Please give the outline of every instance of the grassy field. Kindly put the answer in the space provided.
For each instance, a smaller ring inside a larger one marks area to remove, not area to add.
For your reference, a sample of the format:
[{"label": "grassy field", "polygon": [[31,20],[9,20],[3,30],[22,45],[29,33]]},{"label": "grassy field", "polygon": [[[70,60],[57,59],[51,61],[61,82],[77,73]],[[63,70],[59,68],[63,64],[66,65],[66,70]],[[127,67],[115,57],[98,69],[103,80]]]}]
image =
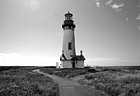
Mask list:
[{"label": "grassy field", "polygon": [[82,79],[78,81],[83,85],[87,87],[91,90],[99,94],[99,96],[140,96],[140,73],[139,69],[138,69],[135,67],[122,67],[118,68],[115,69],[114,67],[113,69],[107,68],[105,69],[104,67],[103,71],[95,73],[88,74]]},{"label": "grassy field", "polygon": [[78,81],[80,83],[86,87],[87,87],[91,90],[96,93],[100,96],[140,96],[140,67],[138,66],[126,66],[122,67],[99,67],[94,69],[94,68],[75,69],[65,69],[47,68],[40,68],[40,70],[46,73],[52,74],[55,75],[62,77],[66,77],[69,78],[84,74],[85,75],[84,78]]},{"label": "grassy field", "polygon": [[35,68],[33,67],[20,67],[14,68],[16,67],[12,68],[14,67],[11,68],[7,67],[7,68],[5,67],[6,70],[3,70],[3,68],[0,68],[1,69],[0,72],[0,96],[59,96],[59,92],[58,85],[50,78],[40,74],[32,72],[31,70]]}]

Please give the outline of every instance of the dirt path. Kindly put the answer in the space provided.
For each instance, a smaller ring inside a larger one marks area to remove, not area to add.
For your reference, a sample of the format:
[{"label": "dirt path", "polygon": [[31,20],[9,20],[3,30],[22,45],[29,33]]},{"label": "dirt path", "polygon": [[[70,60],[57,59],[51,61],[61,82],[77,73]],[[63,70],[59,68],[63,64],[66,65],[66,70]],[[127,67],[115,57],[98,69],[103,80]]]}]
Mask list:
[{"label": "dirt path", "polygon": [[82,86],[78,83],[65,78],[58,77],[53,75],[50,75],[42,72],[38,70],[35,71],[42,74],[43,74],[50,77],[51,78],[56,82],[60,85],[59,86],[60,96],[98,96],[94,94],[89,90]]}]

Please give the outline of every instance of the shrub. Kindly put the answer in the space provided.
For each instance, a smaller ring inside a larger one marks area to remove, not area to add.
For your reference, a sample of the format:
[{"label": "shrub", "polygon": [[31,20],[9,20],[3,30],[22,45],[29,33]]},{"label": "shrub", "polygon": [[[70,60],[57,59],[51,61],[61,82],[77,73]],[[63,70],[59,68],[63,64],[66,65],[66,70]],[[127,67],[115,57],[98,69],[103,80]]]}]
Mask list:
[{"label": "shrub", "polygon": [[97,70],[93,69],[88,69],[87,71],[91,73],[94,73],[99,72]]},{"label": "shrub", "polygon": [[128,84],[135,83],[140,83],[140,74],[138,75],[139,74],[134,75],[136,74],[125,74],[127,75],[119,76],[117,79],[118,81],[124,83]]},{"label": "shrub", "polygon": [[92,75],[85,75],[85,78],[88,80],[94,79],[94,76]]}]

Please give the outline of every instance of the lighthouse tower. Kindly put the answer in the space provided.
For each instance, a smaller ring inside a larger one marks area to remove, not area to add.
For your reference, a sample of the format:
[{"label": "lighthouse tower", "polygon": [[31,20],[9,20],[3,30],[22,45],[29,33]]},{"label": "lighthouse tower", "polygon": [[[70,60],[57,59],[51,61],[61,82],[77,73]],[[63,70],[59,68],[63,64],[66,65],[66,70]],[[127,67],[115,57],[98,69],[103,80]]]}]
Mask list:
[{"label": "lighthouse tower", "polygon": [[64,31],[63,42],[62,51],[62,55],[60,56],[60,60],[62,64],[62,67],[65,68],[84,68],[84,61],[85,59],[82,53],[82,50],[80,55],[76,55],[75,44],[75,39],[74,30],[76,26],[75,25],[73,19],[73,14],[72,14],[69,12],[65,14],[65,19],[63,24],[62,27]]}]

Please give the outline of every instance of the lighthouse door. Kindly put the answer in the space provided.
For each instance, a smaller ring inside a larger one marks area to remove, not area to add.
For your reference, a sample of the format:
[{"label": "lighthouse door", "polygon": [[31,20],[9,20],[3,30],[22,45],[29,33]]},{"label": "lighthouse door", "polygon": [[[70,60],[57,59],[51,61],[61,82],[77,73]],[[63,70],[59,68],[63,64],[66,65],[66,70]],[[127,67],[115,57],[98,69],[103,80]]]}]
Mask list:
[{"label": "lighthouse door", "polygon": [[72,68],[75,68],[75,62],[73,60],[72,64]]}]

